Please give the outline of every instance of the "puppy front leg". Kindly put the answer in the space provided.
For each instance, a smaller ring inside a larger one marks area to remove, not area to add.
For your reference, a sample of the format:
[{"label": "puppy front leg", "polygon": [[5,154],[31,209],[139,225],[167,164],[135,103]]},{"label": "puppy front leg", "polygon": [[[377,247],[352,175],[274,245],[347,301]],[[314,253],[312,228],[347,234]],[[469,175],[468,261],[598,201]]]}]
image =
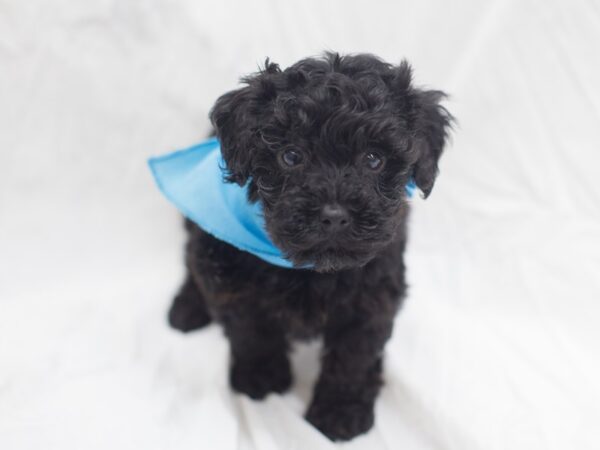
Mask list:
[{"label": "puppy front leg", "polygon": [[292,381],[290,365],[287,354],[287,343],[282,329],[259,315],[248,315],[249,311],[238,312],[223,320],[225,330],[230,342],[231,354],[230,377],[230,383],[233,389],[245,394],[254,399],[261,399],[271,392],[282,393],[290,387]]},{"label": "puppy front leg", "polygon": [[312,401],[306,415],[307,420],[328,437],[333,440],[348,440],[369,430],[374,423],[374,404],[381,385],[382,359],[383,348],[391,333],[393,321],[387,318],[382,320],[370,320],[359,325],[351,324],[332,330],[325,335],[321,374],[315,388]]}]

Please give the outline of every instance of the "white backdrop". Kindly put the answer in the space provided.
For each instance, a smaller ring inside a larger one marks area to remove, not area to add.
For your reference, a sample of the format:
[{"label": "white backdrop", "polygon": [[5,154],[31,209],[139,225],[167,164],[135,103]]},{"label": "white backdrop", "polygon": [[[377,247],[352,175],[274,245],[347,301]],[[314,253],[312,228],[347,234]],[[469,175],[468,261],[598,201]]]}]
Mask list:
[{"label": "white backdrop", "polygon": [[207,112],[218,95],[235,87],[239,75],[255,70],[267,55],[283,66],[326,49],[348,52],[369,51],[396,63],[405,56],[415,65],[417,82],[452,93],[448,106],[460,122],[431,199],[415,201],[408,255],[410,294],[387,350],[386,386],[377,405],[377,424],[370,434],[352,441],[346,448],[491,450],[600,449],[600,8],[595,1],[393,1],[327,1],[65,0],[0,0],[0,449],[329,449],[333,445],[301,419],[317,369],[317,346],[299,347],[294,356],[296,384],[290,393],[257,403],[231,393],[226,384],[227,345],[217,326],[184,337],[166,328],[165,311],[182,275],[183,234],[178,215],[155,189],[145,163],[146,157],[193,144],[207,134]]}]

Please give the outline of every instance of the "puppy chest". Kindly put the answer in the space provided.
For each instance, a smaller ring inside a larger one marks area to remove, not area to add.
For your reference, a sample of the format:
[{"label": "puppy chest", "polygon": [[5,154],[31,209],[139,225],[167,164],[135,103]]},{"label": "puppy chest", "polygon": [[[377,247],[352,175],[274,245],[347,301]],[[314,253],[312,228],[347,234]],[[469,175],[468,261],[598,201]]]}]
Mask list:
[{"label": "puppy chest", "polygon": [[291,337],[302,339],[314,337],[322,333],[328,322],[340,304],[349,301],[348,293],[339,288],[335,280],[328,282],[309,280],[304,280],[304,282],[286,290],[279,291],[272,302],[265,306]]}]

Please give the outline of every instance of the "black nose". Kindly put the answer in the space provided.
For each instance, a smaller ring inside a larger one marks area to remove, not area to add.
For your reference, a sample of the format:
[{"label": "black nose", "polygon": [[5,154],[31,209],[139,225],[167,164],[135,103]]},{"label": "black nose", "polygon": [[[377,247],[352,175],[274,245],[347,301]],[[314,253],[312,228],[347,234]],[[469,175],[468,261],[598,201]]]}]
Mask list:
[{"label": "black nose", "polygon": [[348,212],[345,208],[338,204],[327,204],[323,206],[321,213],[321,221],[323,228],[327,231],[338,231],[348,226],[350,221]]}]

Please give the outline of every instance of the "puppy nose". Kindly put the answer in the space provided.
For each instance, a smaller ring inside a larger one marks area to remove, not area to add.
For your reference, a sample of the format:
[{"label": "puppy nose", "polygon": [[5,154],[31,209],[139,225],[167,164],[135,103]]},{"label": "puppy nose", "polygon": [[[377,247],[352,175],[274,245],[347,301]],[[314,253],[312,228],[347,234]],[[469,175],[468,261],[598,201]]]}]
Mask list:
[{"label": "puppy nose", "polygon": [[321,213],[321,222],[323,226],[326,231],[338,231],[348,226],[350,221],[348,211],[343,207],[336,203],[334,204],[327,204],[323,206]]}]

